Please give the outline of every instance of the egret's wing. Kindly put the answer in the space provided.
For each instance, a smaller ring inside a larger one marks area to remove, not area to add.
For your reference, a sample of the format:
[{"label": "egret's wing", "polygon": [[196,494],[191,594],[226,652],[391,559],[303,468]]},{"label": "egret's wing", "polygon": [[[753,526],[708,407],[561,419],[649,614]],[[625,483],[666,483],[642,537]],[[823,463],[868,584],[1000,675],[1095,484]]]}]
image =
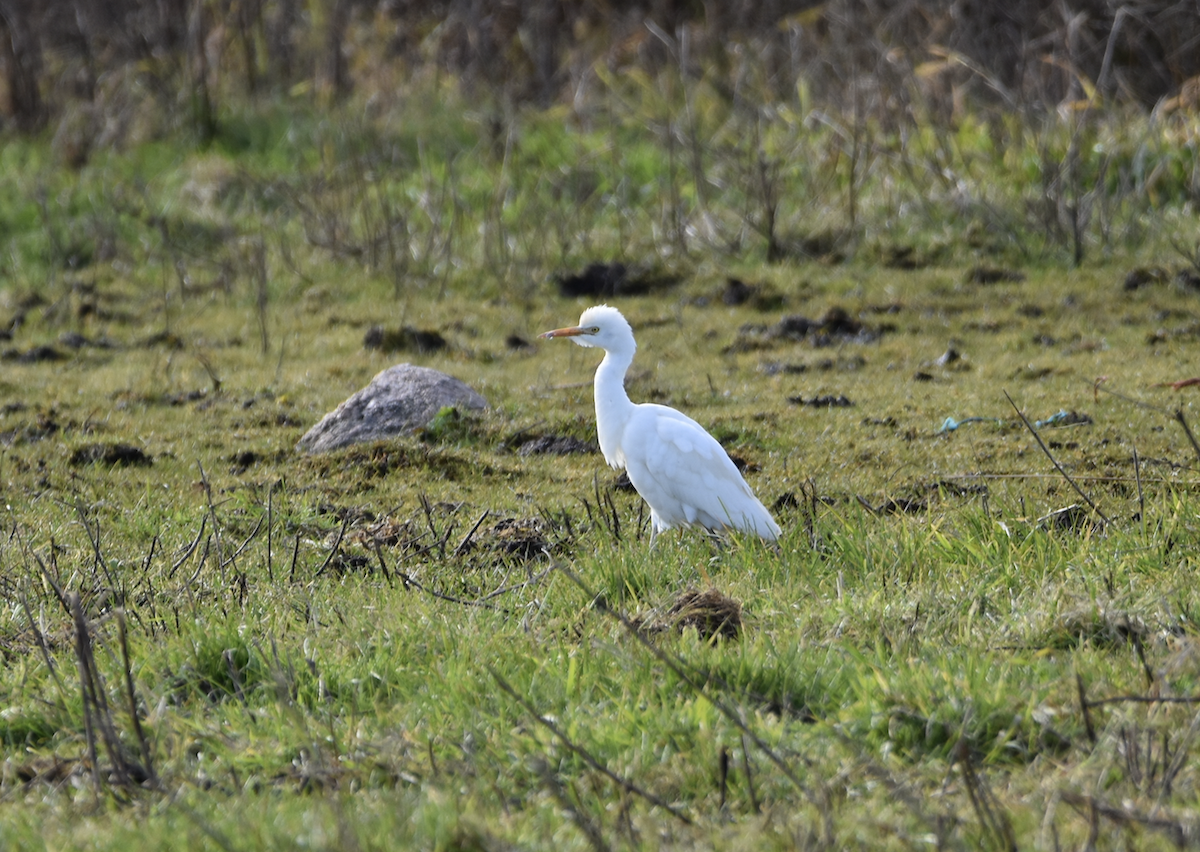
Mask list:
[{"label": "egret's wing", "polygon": [[752,530],[769,537],[778,534],[778,527],[747,484],[721,445],[696,422],[677,411],[663,406],[641,405],[626,429],[623,441],[630,480],[667,526],[685,523],[698,523],[714,528],[728,525]]}]

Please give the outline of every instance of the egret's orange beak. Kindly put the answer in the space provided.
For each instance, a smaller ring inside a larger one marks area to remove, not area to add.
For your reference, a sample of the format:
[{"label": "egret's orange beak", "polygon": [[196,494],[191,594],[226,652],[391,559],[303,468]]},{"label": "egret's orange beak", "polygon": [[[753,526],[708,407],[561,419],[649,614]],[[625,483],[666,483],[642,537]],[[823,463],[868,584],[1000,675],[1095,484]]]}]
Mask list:
[{"label": "egret's orange beak", "polygon": [[547,339],[559,337],[570,337],[582,335],[588,333],[588,329],[576,326],[577,327],[569,327],[561,328],[545,332],[539,335],[539,339]]}]

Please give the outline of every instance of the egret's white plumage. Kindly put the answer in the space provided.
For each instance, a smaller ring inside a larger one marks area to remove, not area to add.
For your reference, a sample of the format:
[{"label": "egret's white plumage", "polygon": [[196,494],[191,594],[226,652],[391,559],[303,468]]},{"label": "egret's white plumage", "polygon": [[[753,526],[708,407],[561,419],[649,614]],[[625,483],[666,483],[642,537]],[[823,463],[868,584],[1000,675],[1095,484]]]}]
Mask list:
[{"label": "egret's white plumage", "polygon": [[659,532],[680,525],[700,525],[711,530],[728,527],[755,533],[765,539],[776,540],[781,529],[755,495],[721,445],[697,422],[676,410],[660,404],[633,404],[624,389],[624,379],[637,347],[630,325],[616,308],[602,304],[585,310],[577,326],[545,332],[543,338],[568,337],[580,346],[604,348],[606,354],[596,372],[594,386],[598,440],[606,462],[615,469],[625,468],[631,483],[651,508],[651,543]]}]

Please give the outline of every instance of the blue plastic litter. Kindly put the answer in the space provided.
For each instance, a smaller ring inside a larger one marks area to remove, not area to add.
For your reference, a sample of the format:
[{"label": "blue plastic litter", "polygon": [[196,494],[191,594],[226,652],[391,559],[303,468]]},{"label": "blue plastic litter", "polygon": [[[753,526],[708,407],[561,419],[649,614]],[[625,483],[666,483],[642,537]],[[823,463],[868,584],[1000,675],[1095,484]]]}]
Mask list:
[{"label": "blue plastic litter", "polygon": [[938,431],[938,434],[957,430],[960,426],[971,423],[978,422],[988,422],[1001,423],[1000,419],[981,417],[968,417],[961,420],[956,420],[952,417],[947,417]]},{"label": "blue plastic litter", "polygon": [[1039,428],[1054,425],[1063,421],[1071,416],[1069,412],[1060,409],[1060,411],[1053,415],[1045,419],[1036,421],[1034,425]]}]

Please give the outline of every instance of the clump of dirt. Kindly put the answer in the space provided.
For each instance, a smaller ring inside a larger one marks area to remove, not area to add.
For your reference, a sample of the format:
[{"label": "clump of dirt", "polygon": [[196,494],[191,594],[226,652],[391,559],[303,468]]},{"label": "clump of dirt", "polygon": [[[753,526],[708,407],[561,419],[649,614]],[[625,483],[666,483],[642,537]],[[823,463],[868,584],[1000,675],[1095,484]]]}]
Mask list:
[{"label": "clump of dirt", "polygon": [[822,395],[812,397],[807,399],[802,396],[792,396],[788,397],[788,401],[793,404],[816,408],[849,407],[854,406],[853,402],[843,395]]},{"label": "clump of dirt", "polygon": [[669,289],[679,283],[680,276],[649,269],[632,268],[621,262],[605,263],[596,262],[589,264],[581,273],[557,275],[555,279],[560,295],[570,298],[585,296],[603,298],[644,295]]},{"label": "clump of dirt", "polygon": [[1128,272],[1123,283],[1123,290],[1128,291],[1134,291],[1153,284],[1166,283],[1169,279],[1168,271],[1162,267],[1137,267]]},{"label": "clump of dirt", "polygon": [[652,634],[673,630],[681,633],[688,628],[695,628],[702,639],[709,640],[719,637],[733,640],[739,638],[743,630],[742,603],[714,589],[703,590],[689,589],[678,595],[665,612],[661,614],[655,612],[632,619],[633,625],[643,632]]},{"label": "clump of dirt", "polygon": [[916,270],[928,265],[928,259],[921,257],[912,245],[890,245],[883,248],[881,252],[881,259],[884,266],[891,269]]},{"label": "clump of dirt", "polygon": [[516,333],[511,333],[505,339],[505,346],[510,350],[516,352],[533,352],[536,348],[532,343]]},{"label": "clump of dirt", "polygon": [[816,320],[799,315],[784,316],[773,326],[748,324],[741,327],[734,342],[723,350],[724,354],[772,348],[780,341],[809,342],[813,347],[820,348],[845,343],[867,343],[876,341],[885,332],[894,330],[894,326],[890,324],[871,326],[856,319],[845,309],[839,306],[831,306],[821,318]]},{"label": "clump of dirt", "polygon": [[1038,519],[1037,524],[1039,529],[1046,531],[1084,532],[1093,529],[1095,525],[1091,521],[1089,511],[1083,506],[1079,504],[1074,504],[1056,510]]},{"label": "clump of dirt", "polygon": [[414,518],[400,520],[390,515],[379,519],[365,527],[359,527],[348,532],[346,537],[349,542],[360,546],[369,551],[373,550],[376,545],[397,548],[406,553],[414,549],[416,543],[427,533],[427,529],[420,525]]},{"label": "clump of dirt", "polygon": [[386,329],[378,324],[370,327],[364,336],[363,345],[365,349],[376,350],[386,353],[409,351],[421,354],[431,353],[447,348],[449,342],[436,330],[422,329],[406,326],[396,329]]},{"label": "clump of dirt", "polygon": [[517,451],[518,455],[525,457],[532,455],[548,454],[555,455],[584,454],[598,452],[598,447],[593,443],[584,441],[568,435],[549,435],[532,439],[521,444]]},{"label": "clump of dirt", "polygon": [[826,372],[830,371],[847,372],[856,372],[866,366],[867,360],[861,355],[856,355],[850,356],[840,356],[836,358],[827,358],[821,359],[811,364],[790,362],[765,362],[760,367],[761,371],[767,375],[788,374],[801,374],[811,371]]},{"label": "clump of dirt", "polygon": [[139,448],[123,443],[92,443],[81,446],[74,450],[69,460],[71,466],[81,466],[93,464],[104,464],[112,466],[147,466],[153,463],[152,457]]},{"label": "clump of dirt", "polygon": [[46,345],[35,345],[27,350],[21,351],[10,348],[0,354],[0,360],[24,364],[28,364],[59,361],[64,360],[69,356],[52,346]]},{"label": "clump of dirt", "polygon": [[967,282],[971,284],[987,285],[999,283],[1019,283],[1026,280],[1025,274],[1019,271],[1001,268],[978,266],[968,271],[966,278]]},{"label": "clump of dirt", "polygon": [[535,559],[548,553],[551,546],[545,535],[545,525],[541,520],[534,518],[505,518],[496,522],[482,541],[485,545],[496,551],[525,560]]},{"label": "clump of dirt", "polygon": [[784,298],[770,283],[748,284],[737,278],[729,277],[719,297],[726,306],[738,306],[748,304],[757,310],[764,311],[776,310],[782,307],[784,303]]},{"label": "clump of dirt", "polygon": [[[49,437],[59,432],[63,427],[58,420],[55,411],[39,411],[34,421],[23,423],[14,428],[0,432],[0,443],[11,446],[20,442],[26,442],[33,443]],[[5,414],[25,409],[24,407],[18,408],[6,406]]]},{"label": "clump of dirt", "polygon": [[841,264],[846,258],[846,247],[854,237],[847,229],[824,229],[807,234],[787,236],[770,240],[766,257],[769,263],[776,263],[791,258],[814,260],[827,264]]}]

